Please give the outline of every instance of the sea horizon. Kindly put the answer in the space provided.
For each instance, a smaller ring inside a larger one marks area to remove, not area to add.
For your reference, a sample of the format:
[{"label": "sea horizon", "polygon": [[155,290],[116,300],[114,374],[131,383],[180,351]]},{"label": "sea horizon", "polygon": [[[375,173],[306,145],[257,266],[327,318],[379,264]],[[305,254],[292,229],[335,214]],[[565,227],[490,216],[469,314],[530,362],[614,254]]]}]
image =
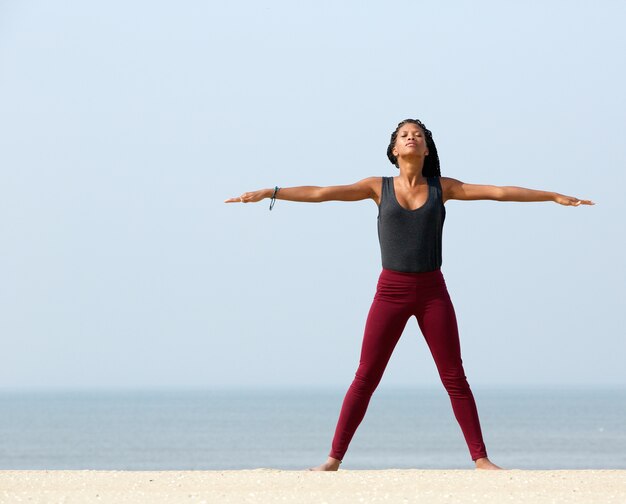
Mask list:
[{"label": "sea horizon", "polygon": [[[0,470],[16,469],[167,470],[224,470],[265,468],[302,469],[323,462],[328,453],[345,390],[337,387],[152,388],[119,389],[110,388],[0,389]],[[592,386],[582,389],[561,386],[475,387],[473,387],[489,457],[497,464],[516,469],[626,469],[626,388]],[[474,467],[443,386],[380,386],[372,397],[366,415],[352,441],[342,467],[348,469],[418,468],[423,469],[468,469]]]}]

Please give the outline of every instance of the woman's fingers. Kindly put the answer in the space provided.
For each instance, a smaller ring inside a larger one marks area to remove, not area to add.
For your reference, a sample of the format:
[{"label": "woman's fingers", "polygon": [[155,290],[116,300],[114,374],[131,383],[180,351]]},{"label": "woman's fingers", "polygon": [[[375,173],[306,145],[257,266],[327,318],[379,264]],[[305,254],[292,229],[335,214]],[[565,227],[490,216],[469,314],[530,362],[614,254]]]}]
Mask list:
[{"label": "woman's fingers", "polygon": [[568,206],[592,205],[596,205],[593,201],[589,200],[581,200],[575,197],[567,196],[561,196],[557,200],[557,202],[563,205]]},{"label": "woman's fingers", "polygon": [[244,203],[248,202],[248,197],[246,192],[242,196],[230,198],[226,200],[225,199],[225,203]]},{"label": "woman's fingers", "polygon": [[267,197],[264,190],[258,190],[260,191],[246,192],[240,196],[227,199],[223,202],[228,203],[252,203],[260,201],[265,197]]},{"label": "woman's fingers", "polygon": [[252,193],[244,193],[240,196],[238,196],[235,198],[229,198],[226,200],[224,200],[224,203],[254,203],[255,201],[259,201],[260,198],[254,196],[258,193],[254,192]]},{"label": "woman's fingers", "polygon": [[580,200],[576,198],[573,198],[570,200],[572,205],[576,206],[583,205],[595,205],[595,203],[593,201],[589,200]]}]

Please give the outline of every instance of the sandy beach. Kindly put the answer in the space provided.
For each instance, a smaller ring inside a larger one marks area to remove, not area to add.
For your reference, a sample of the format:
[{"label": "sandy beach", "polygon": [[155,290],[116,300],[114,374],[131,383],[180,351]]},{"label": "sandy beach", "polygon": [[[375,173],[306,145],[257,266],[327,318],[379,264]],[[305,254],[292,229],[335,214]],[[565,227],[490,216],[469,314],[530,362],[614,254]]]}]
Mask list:
[{"label": "sandy beach", "polygon": [[541,471],[519,470],[496,471],[455,470],[344,470],[334,473],[323,473],[269,469],[229,471],[62,471],[0,471],[0,503],[28,502],[33,503],[203,503],[274,503],[325,504],[386,502],[395,503],[474,503],[526,502],[531,503],[583,503],[622,504],[626,502],[626,470],[557,470]]}]

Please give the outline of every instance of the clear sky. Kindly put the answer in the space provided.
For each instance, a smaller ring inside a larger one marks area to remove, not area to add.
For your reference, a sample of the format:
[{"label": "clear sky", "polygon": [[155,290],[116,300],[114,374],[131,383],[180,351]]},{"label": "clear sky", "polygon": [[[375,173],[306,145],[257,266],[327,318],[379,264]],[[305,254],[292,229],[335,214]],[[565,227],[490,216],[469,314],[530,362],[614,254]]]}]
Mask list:
[{"label": "clear sky", "polygon": [[[458,316],[465,369],[471,386],[626,386],[625,166],[624,138],[626,71],[624,66],[626,3],[619,1],[444,2],[282,1],[95,2],[0,1],[0,336],[2,340],[1,388],[288,387],[330,387],[347,390],[357,366],[364,323],[381,267],[374,202],[306,204],[278,201],[270,214],[267,201],[254,205],[224,205],[223,200],[249,190],[279,186],[347,184],[372,175],[393,175],[397,172],[384,156],[389,137],[399,120],[417,116],[434,132],[444,174],[466,182],[545,189],[596,201],[596,206],[564,207],[553,203],[447,202],[442,269]],[[397,346],[380,386],[436,386],[440,380],[414,318]]]}]

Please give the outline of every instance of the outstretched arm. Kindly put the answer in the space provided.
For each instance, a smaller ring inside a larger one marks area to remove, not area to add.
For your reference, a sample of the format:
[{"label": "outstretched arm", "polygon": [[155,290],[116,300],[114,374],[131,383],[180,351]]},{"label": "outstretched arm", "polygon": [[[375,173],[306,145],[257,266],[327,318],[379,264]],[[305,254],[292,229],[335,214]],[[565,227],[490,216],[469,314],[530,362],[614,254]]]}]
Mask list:
[{"label": "outstretched arm", "polygon": [[563,195],[555,192],[537,190],[513,186],[501,186],[468,184],[452,178],[445,177],[441,177],[441,182],[444,201],[451,199],[462,200],[485,200],[508,201],[525,202],[552,201],[567,206],[594,205],[595,203],[590,200],[581,200],[575,197]]},{"label": "outstretched arm", "polygon": [[[276,195],[276,199],[303,202],[346,201],[356,201],[370,198],[377,200],[379,191],[376,184],[380,185],[380,177],[370,177],[350,185],[330,186],[325,187],[311,186],[288,187],[282,188]],[[274,189],[263,189],[255,191],[243,193],[241,196],[227,199],[224,203],[234,203],[239,202],[246,203],[257,202],[272,196]]]}]

